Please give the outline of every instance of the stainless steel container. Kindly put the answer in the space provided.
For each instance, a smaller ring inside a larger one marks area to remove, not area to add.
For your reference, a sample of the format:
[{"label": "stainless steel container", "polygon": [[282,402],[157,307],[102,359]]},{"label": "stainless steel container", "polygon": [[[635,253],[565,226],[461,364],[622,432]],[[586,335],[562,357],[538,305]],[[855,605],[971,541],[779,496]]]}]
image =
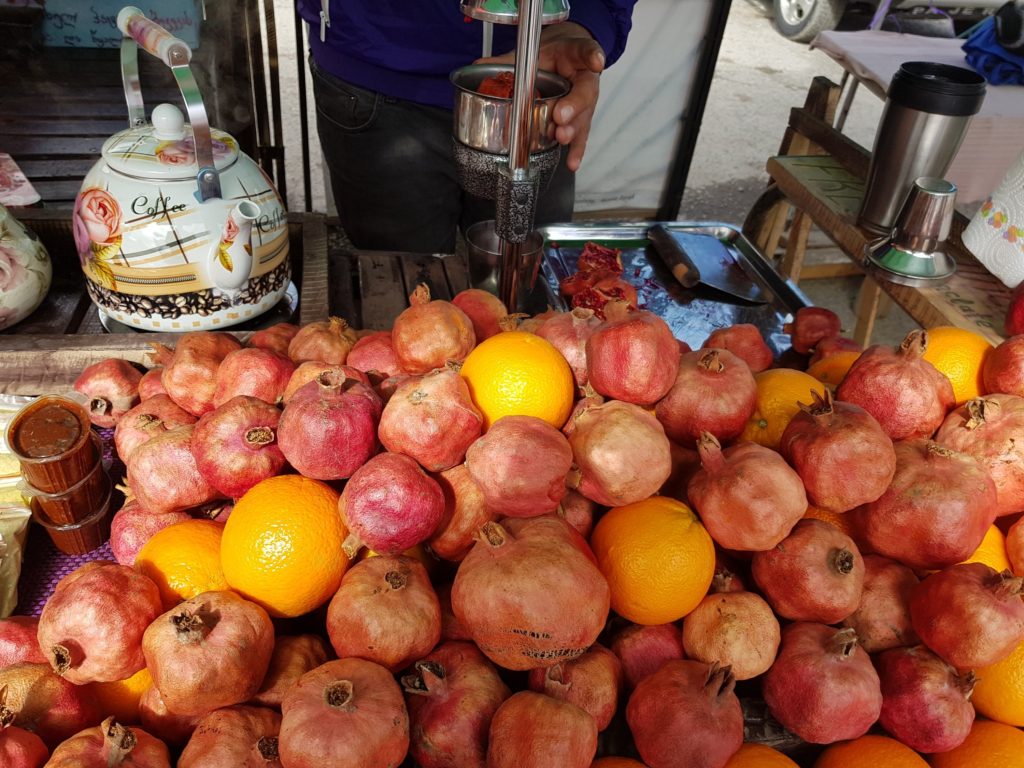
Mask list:
[{"label": "stainless steel container", "polygon": [[[501,24],[518,24],[520,10],[518,0],[461,0],[461,10],[466,16],[482,21]],[[566,20],[569,16],[570,10],[568,0],[543,0],[543,21],[545,25]]]}]

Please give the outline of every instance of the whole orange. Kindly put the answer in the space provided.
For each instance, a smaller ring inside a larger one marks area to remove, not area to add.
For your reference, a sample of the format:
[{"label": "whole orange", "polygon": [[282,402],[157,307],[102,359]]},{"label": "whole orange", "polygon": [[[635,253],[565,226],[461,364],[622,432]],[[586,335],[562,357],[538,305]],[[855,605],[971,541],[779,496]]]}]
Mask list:
[{"label": "whole orange", "polygon": [[298,475],[283,475],[269,478],[255,485],[237,501],[225,526],[221,549],[221,560],[227,581],[235,591],[265,608],[273,617],[299,616],[313,610],[329,600],[336,592],[349,563],[341,548],[347,534],[338,507],[339,494],[324,483]]},{"label": "whole orange", "polygon": [[952,384],[957,405],[961,405],[970,399],[979,397],[985,392],[983,376],[983,367],[987,356],[994,347],[986,338],[975,332],[951,326],[940,326],[926,330],[926,347],[923,357],[948,378]]},{"label": "whole orange", "polygon": [[811,392],[815,391],[824,398],[826,386],[817,379],[801,371],[781,368],[767,370],[755,375],[757,386],[757,407],[737,440],[755,442],[775,450],[779,447],[782,435],[792,418],[800,409],[800,403],[809,404],[813,402]]},{"label": "whole orange", "polygon": [[725,768],[798,768],[797,764],[787,756],[767,746],[753,743],[745,743],[741,747],[726,764]]},{"label": "whole orange", "polygon": [[1012,570],[1006,548],[1006,539],[1001,530],[994,523],[986,533],[981,543],[972,555],[964,563],[981,562],[989,566],[998,572],[1005,570]]},{"label": "whole orange", "polygon": [[975,670],[978,681],[974,689],[972,700],[977,712],[991,719],[1013,726],[1024,726],[1024,641],[1009,656],[993,665]]},{"label": "whole orange", "polygon": [[591,764],[591,768],[646,768],[645,764],[631,758],[619,757],[604,757],[596,760]]},{"label": "whole orange", "polygon": [[976,719],[969,734],[962,744],[950,751],[931,755],[930,759],[932,768],[1024,768],[1024,732],[1011,726],[987,720]]},{"label": "whole orange", "polygon": [[816,362],[807,369],[807,374],[834,389],[839,385],[852,365],[859,357],[861,353],[854,351],[839,351]]},{"label": "whole orange", "polygon": [[653,496],[646,500],[609,510],[596,525],[591,536],[591,545],[601,570],[610,585],[612,609],[636,624],[653,625],[671,623],[691,612],[706,595],[714,574],[715,552],[712,539],[692,510],[680,501],[666,497]]},{"label": "whole orange", "polygon": [[148,540],[137,555],[134,567],[152,579],[158,585],[165,610],[169,610],[181,602],[204,592],[230,589],[222,569],[220,553],[224,525],[211,520],[195,519],[177,523],[159,531]]},{"label": "whole orange", "polygon": [[139,703],[142,695],[152,683],[152,678],[147,668],[143,668],[130,677],[120,681],[88,683],[88,687],[96,697],[104,716],[113,715],[119,723],[130,724],[139,722]]},{"label": "whole orange", "polygon": [[814,764],[815,768],[928,768],[928,763],[916,752],[893,738],[877,735],[866,735],[853,740],[832,745],[825,750]]},{"label": "whole orange", "polygon": [[845,513],[840,513],[809,505],[803,517],[818,519],[833,525],[850,537],[856,539],[854,535],[855,529],[853,523],[853,517]]}]

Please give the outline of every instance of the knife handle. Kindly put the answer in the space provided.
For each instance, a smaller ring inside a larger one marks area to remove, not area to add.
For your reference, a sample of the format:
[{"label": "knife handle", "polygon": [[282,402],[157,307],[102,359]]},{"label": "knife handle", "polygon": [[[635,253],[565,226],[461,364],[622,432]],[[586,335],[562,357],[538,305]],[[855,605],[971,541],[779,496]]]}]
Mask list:
[{"label": "knife handle", "polygon": [[649,228],[647,235],[652,244],[679,283],[686,288],[693,288],[700,280],[700,272],[682,247],[669,231],[660,223]]}]

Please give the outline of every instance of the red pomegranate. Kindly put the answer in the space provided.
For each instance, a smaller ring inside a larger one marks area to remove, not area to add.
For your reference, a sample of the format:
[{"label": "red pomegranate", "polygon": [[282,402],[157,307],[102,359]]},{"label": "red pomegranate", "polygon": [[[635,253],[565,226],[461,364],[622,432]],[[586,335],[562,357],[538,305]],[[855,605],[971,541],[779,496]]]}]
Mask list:
[{"label": "red pomegranate", "polygon": [[670,453],[672,464],[672,469],[669,477],[658,492],[658,495],[679,499],[687,500],[688,487],[691,480],[702,467],[700,457],[695,444],[693,449],[681,446],[674,442],[670,441]]},{"label": "red pomegranate", "polygon": [[282,763],[289,768],[383,768],[400,765],[409,749],[409,720],[400,688],[388,671],[379,665],[356,657],[328,662],[305,674],[288,690],[283,701],[279,748]]},{"label": "red pomegranate", "polygon": [[38,618],[33,616],[11,616],[0,620],[0,668],[23,662],[38,663],[47,663],[47,659],[40,649],[37,640]]},{"label": "red pomegranate", "polygon": [[575,421],[582,413],[590,408],[605,404],[605,399],[603,396],[594,393],[579,398],[575,403],[566,422],[561,429],[562,433],[567,437],[571,436],[575,429]]},{"label": "red pomegranate", "polygon": [[466,466],[461,464],[434,476],[444,494],[445,504],[444,514],[437,528],[428,540],[429,547],[437,557],[452,561],[461,561],[471,549],[477,533],[484,523],[494,520],[496,516],[487,506],[482,491],[472,478]]},{"label": "red pomegranate", "polygon": [[290,686],[304,674],[326,662],[329,657],[328,646],[318,635],[304,634],[300,635],[278,635],[275,640],[274,648],[267,672],[257,694],[250,700],[251,704],[279,709],[285,693]]},{"label": "red pomegranate", "polygon": [[295,394],[305,385],[317,379],[322,374],[329,371],[341,380],[347,379],[353,379],[368,386],[372,386],[370,379],[364,372],[348,365],[332,365],[316,361],[308,361],[298,365],[289,380],[282,398],[282,404],[287,405]]},{"label": "red pomegranate", "polygon": [[595,503],[573,490],[568,490],[556,510],[556,514],[572,526],[584,539],[588,539],[593,528]]},{"label": "red pomegranate", "polygon": [[76,379],[73,385],[74,389],[88,398],[88,408],[91,422],[98,427],[105,428],[114,427],[123,414],[140,402],[139,389],[142,373],[127,360],[112,358],[87,366]]},{"label": "red pomegranate", "polygon": [[577,384],[581,389],[587,386],[588,380],[586,349],[586,343],[596,328],[600,326],[601,322],[592,309],[577,308],[567,313],[560,313],[547,320],[537,329],[536,334],[549,341],[559,351],[569,364]]},{"label": "red pomegranate", "polygon": [[860,505],[877,500],[891,484],[896,467],[896,457],[892,442],[875,419],[864,409],[851,403],[835,402],[827,389],[824,399],[815,391],[811,392],[814,402],[810,405],[801,405],[801,410],[791,420],[781,438],[780,451],[796,470],[806,488],[808,500],[817,507],[836,512],[846,512]]},{"label": "red pomegranate", "polygon": [[138,384],[138,389],[140,400],[144,401],[156,395],[166,394],[162,381],[163,366],[157,366],[144,373]]},{"label": "red pomegranate", "polygon": [[243,395],[253,397],[275,405],[283,400],[283,395],[296,366],[287,356],[274,351],[253,347],[248,347],[229,353],[218,366],[215,378],[214,406],[218,407],[237,396]]},{"label": "red pomegranate", "polygon": [[133,566],[138,553],[149,539],[156,533],[166,527],[192,519],[188,512],[153,513],[143,509],[136,500],[130,499],[111,519],[110,545],[112,554],[118,563],[125,566]]},{"label": "red pomegranate", "polygon": [[377,331],[358,339],[350,351],[346,360],[348,366],[367,373],[373,372],[383,378],[401,374],[402,370],[395,354],[390,331]]},{"label": "red pomegranate", "polygon": [[718,349],[727,351],[744,361],[752,373],[757,373],[770,368],[773,362],[773,355],[772,351],[765,342],[760,330],[753,324],[736,324],[731,326],[714,330],[702,344],[702,349]]},{"label": "red pomegranate", "polygon": [[131,484],[131,491],[142,508],[151,513],[164,513],[181,511],[206,504],[222,496],[207,481],[198,469],[195,457],[191,449],[194,425],[185,425],[168,430],[155,436],[135,449],[127,459],[127,469]]},{"label": "red pomegranate", "polygon": [[479,541],[460,564],[452,590],[452,607],[457,618],[479,647],[493,661],[506,669],[521,670],[547,666],[582,655],[604,628],[610,605],[610,590],[584,540],[568,524],[553,515],[524,519],[507,519],[501,525],[492,522],[483,525]]},{"label": "red pomegranate", "polygon": [[181,407],[197,417],[213,409],[216,386],[216,371],[222,361],[230,352],[240,349],[243,345],[234,337],[225,333],[200,331],[188,333],[181,337],[172,352],[161,344],[151,344],[158,359],[165,367],[161,379],[167,394]]},{"label": "red pomegranate", "polygon": [[771,549],[785,539],[807,510],[807,497],[799,475],[775,451],[755,443],[742,443],[722,451],[720,442],[706,431],[701,437],[699,451],[703,468],[694,475],[688,486],[688,496],[715,542],[726,549],[755,552]]},{"label": "red pomegranate", "polygon": [[996,489],[987,471],[974,457],[949,449],[929,440],[917,439],[896,442],[896,470],[891,485],[880,498],[851,513],[858,531],[872,550],[912,567],[923,569],[941,568],[965,560],[976,550],[996,516]]},{"label": "red pomegranate", "polygon": [[496,711],[490,724],[486,768],[521,768],[528,765],[532,768],[589,768],[596,753],[598,729],[592,716],[574,704],[530,691],[521,691],[508,698]]},{"label": "red pomegranate", "polygon": [[255,331],[248,340],[248,346],[265,349],[287,356],[289,344],[300,329],[298,325],[285,322],[280,322],[269,327]]},{"label": "red pomegranate", "polygon": [[278,756],[278,736],[282,718],[276,711],[260,707],[240,706],[236,705],[216,710],[201,719],[178,761],[177,768],[281,768],[282,764]]},{"label": "red pomegranate", "polygon": [[483,436],[470,445],[466,453],[466,467],[483,494],[486,505],[496,514],[518,517],[531,517],[555,511],[566,491],[566,479],[573,461],[573,453],[568,441],[563,434],[542,419],[531,416],[506,416],[497,420]]},{"label": "red pomegranate", "polygon": [[609,725],[618,705],[619,693],[623,686],[622,666],[616,655],[602,645],[595,643],[588,651],[574,659],[558,663],[550,667],[531,670],[529,676],[529,686],[531,690],[574,704],[589,713],[595,720],[598,731],[603,731]]},{"label": "red pomegranate", "polygon": [[158,394],[150,397],[126,412],[118,421],[114,434],[115,449],[122,461],[126,462],[135,449],[153,437],[175,427],[194,424],[197,418],[179,406],[165,394]]},{"label": "red pomegranate", "polygon": [[81,730],[100,720],[101,714],[94,692],[89,686],[77,686],[54,673],[48,664],[22,662],[0,668],[0,689],[7,688],[5,708],[14,713],[13,724],[18,727],[35,733],[51,749]]},{"label": "red pomegranate", "polygon": [[43,741],[34,733],[14,725],[15,712],[6,707],[7,687],[0,687],[0,764],[8,768],[43,768],[49,756],[49,752]]},{"label": "red pomegranate", "polygon": [[421,768],[485,768],[488,732],[495,711],[512,694],[493,666],[471,642],[447,642],[437,647],[427,657],[415,663],[413,673],[401,677],[411,725],[410,754]]},{"label": "red pomegranate", "polygon": [[920,641],[912,626],[909,609],[911,593],[920,581],[911,568],[881,555],[864,555],[865,573],[863,594],[859,607],[843,621],[843,625],[855,629],[860,646],[870,654],[898,647],[915,645]]},{"label": "red pomegranate", "polygon": [[779,616],[797,621],[828,623],[840,622],[856,610],[862,597],[864,574],[863,559],[854,541],[832,525],[813,518],[806,518],[797,523],[788,537],[771,550],[754,553],[752,564],[753,577],[771,606]]},{"label": "red pomegranate", "polygon": [[626,688],[631,690],[642,680],[657,671],[665,661],[684,659],[684,654],[681,635],[678,627],[673,624],[653,625],[649,626],[630,624],[613,636],[610,647],[621,662]]},{"label": "red pomegranate", "polygon": [[916,330],[910,333],[897,349],[879,345],[869,347],[852,365],[837,390],[837,399],[859,405],[874,417],[888,436],[894,441],[909,438],[930,437],[942,423],[948,412],[956,403],[950,380],[922,357],[926,348],[927,336],[926,331]]},{"label": "red pomegranate", "polygon": [[179,714],[204,714],[218,708],[247,701],[258,691],[268,668],[274,645],[274,628],[264,608],[228,591],[212,591],[200,594],[158,617],[146,630],[143,637],[143,654],[154,683],[169,711]]},{"label": "red pomegranate", "polygon": [[637,748],[645,763],[655,768],[674,766],[692,766],[696,768],[724,768],[743,743],[743,716],[739,701],[734,692],[735,680],[729,668],[695,661],[680,660],[665,662],[660,669],[640,682],[630,697],[626,710],[626,718]]},{"label": "red pomegranate", "polygon": [[723,441],[731,440],[741,433],[757,406],[757,385],[749,368],[741,358],[723,349],[705,349],[683,355],[680,359],[678,374],[672,387],[656,407],[655,413],[670,438],[688,447],[700,439],[701,433],[708,432]]},{"label": "red pomegranate", "polygon": [[463,626],[455,616],[452,608],[451,599],[452,582],[445,582],[437,587],[436,592],[441,607],[442,623],[442,629],[441,638],[442,642],[453,641],[471,641],[472,637],[468,630]]},{"label": "red pomegranate", "polygon": [[998,393],[1007,395],[1024,396],[1024,336],[1012,336],[1001,343],[985,356],[982,371],[985,391],[989,393]]},{"label": "red pomegranate", "polygon": [[470,318],[474,331],[477,344],[501,331],[500,321],[509,314],[505,304],[496,296],[482,289],[470,288],[457,293],[453,298],[451,303],[465,313]]},{"label": "red pomegranate", "polygon": [[411,374],[422,374],[434,369],[443,367],[450,361],[462,361],[476,345],[476,336],[472,321],[464,312],[452,303],[441,300],[431,300],[430,291],[427,285],[420,283],[410,296],[410,306],[397,317],[392,328],[392,340],[396,356],[404,372]]},{"label": "red pomegranate", "polygon": [[783,629],[780,651],[775,662],[763,678],[762,691],[771,713],[783,726],[806,741],[823,745],[856,738],[866,733],[879,717],[883,701],[879,678],[867,653],[858,645],[855,631],[849,628],[839,629],[815,623],[797,622]]},{"label": "red pomegranate", "polygon": [[837,336],[825,338],[818,342],[815,346],[812,354],[808,361],[808,367],[812,366],[823,359],[841,352],[855,352],[859,354],[863,351],[862,345],[852,339]]},{"label": "red pomegranate", "polygon": [[1008,530],[1006,536],[1006,550],[1009,561],[1010,561],[1013,574],[1019,576],[1024,576],[1024,526],[1019,518]]},{"label": "red pomegranate", "polygon": [[142,694],[139,703],[140,722],[145,730],[168,744],[179,748],[187,743],[199,722],[206,713],[187,715],[173,713],[168,710],[158,689],[150,684]]},{"label": "red pomegranate", "polygon": [[839,336],[842,330],[840,318],[833,311],[820,307],[802,307],[796,312],[793,322],[785,325],[783,330],[791,335],[793,349],[797,352],[804,355],[810,354],[821,340]]},{"label": "red pomegranate", "polygon": [[55,749],[46,764],[47,768],[82,768],[86,766],[105,766],[109,768],[171,768],[170,756],[167,747],[163,742],[139,728],[128,728],[116,722],[113,717],[108,717],[100,725],[83,730],[61,744]]},{"label": "red pomegranate", "polygon": [[314,361],[337,365],[345,364],[349,352],[357,340],[355,333],[342,318],[332,317],[326,320],[309,323],[301,327],[288,344],[288,356],[297,364],[308,361]]},{"label": "red pomegranate", "polygon": [[708,595],[685,619],[682,633],[683,647],[687,658],[710,664],[716,662],[730,667],[736,680],[746,680],[765,673],[774,661],[780,644],[781,629],[768,603],[754,593],[743,591],[734,591]]}]

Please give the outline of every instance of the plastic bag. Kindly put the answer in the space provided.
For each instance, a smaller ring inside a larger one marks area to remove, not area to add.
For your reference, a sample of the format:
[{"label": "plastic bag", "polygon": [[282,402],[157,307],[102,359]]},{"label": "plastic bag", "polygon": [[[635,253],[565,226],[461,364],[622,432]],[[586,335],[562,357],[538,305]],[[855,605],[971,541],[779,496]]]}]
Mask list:
[{"label": "plastic bag", "polygon": [[28,529],[31,518],[30,509],[22,505],[13,505],[1,504],[0,509],[0,619],[8,617],[14,610],[18,602],[18,586]]}]

